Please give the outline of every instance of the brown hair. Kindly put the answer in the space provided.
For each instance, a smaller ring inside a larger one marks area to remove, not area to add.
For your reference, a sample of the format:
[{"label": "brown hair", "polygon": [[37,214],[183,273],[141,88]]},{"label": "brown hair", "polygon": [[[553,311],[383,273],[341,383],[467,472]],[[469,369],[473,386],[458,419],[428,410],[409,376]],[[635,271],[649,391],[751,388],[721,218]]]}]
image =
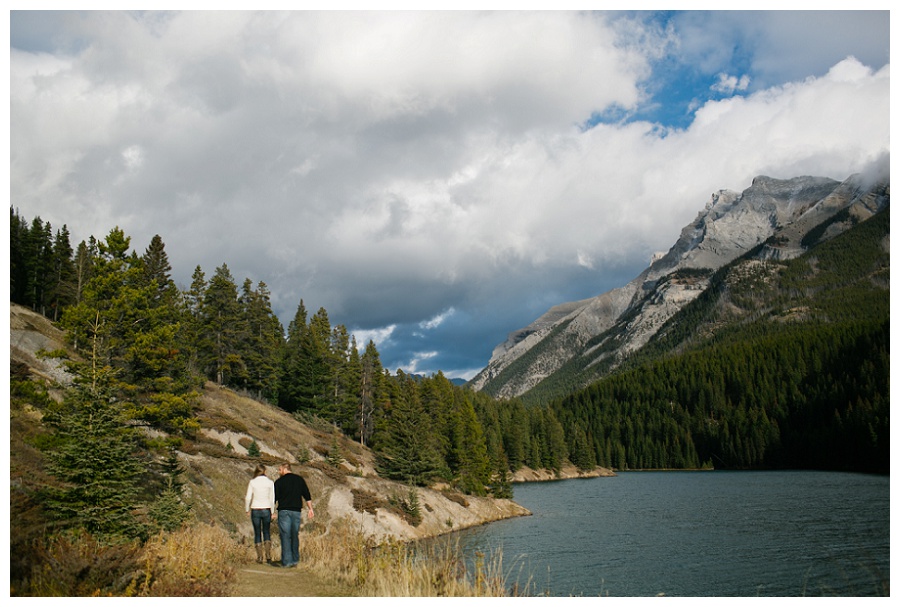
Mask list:
[{"label": "brown hair", "polygon": [[266,474],[266,468],[263,464],[258,464],[255,469],[253,475],[254,478]]}]

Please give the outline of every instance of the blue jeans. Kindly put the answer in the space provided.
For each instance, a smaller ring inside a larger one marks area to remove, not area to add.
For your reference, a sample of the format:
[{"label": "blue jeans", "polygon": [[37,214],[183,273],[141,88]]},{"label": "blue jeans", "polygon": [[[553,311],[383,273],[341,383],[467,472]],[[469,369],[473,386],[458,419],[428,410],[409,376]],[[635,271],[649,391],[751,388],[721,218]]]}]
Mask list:
[{"label": "blue jeans", "polygon": [[301,512],[288,510],[278,510],[278,523],[280,534],[282,556],[281,554],[281,566],[286,567],[298,564],[299,560],[299,532],[301,520]]},{"label": "blue jeans", "polygon": [[265,509],[251,509],[251,520],[254,531],[254,540],[257,545],[263,541],[270,541],[271,510],[267,508]]}]

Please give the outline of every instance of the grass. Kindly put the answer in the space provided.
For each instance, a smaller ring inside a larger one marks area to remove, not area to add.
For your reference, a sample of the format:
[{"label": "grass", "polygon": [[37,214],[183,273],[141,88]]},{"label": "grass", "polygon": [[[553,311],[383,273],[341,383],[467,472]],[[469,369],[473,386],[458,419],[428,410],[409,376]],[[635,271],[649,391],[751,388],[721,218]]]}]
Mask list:
[{"label": "grass", "polygon": [[[66,533],[36,542],[30,575],[11,589],[11,596],[80,596],[203,597],[233,596],[238,568],[249,564],[253,558],[246,545],[218,525],[199,523],[173,532],[160,533],[141,545],[137,543],[107,544],[85,533]],[[357,596],[406,597],[500,597],[508,595],[501,552],[489,557],[480,553],[468,565],[456,540],[436,541],[418,545],[392,540],[376,542],[348,523],[341,521],[326,530],[312,524],[301,533],[301,567]]]},{"label": "grass", "polygon": [[235,566],[244,560],[244,550],[220,527],[207,524],[199,524],[172,532],[165,532],[153,537],[142,545],[137,541],[114,543],[100,540],[84,532],[66,532],[34,541],[29,575],[11,584],[11,596],[138,596],[151,597],[174,596],[180,597],[229,596],[235,577]]},{"label": "grass", "polygon": [[199,524],[192,527],[186,527],[176,532],[159,534],[145,544],[139,561],[142,567],[142,577],[134,590],[138,596],[229,596],[235,577],[235,567],[246,559],[244,548],[240,546],[220,527],[207,524]]},{"label": "grass", "polygon": [[467,564],[458,543],[452,539],[419,545],[392,540],[376,542],[345,521],[340,521],[325,533],[316,531],[301,534],[301,560],[303,565],[319,574],[340,578],[344,583],[354,586],[362,596],[416,597],[502,597],[508,595],[502,565],[502,551],[486,559],[484,555],[476,556],[474,564]]}]

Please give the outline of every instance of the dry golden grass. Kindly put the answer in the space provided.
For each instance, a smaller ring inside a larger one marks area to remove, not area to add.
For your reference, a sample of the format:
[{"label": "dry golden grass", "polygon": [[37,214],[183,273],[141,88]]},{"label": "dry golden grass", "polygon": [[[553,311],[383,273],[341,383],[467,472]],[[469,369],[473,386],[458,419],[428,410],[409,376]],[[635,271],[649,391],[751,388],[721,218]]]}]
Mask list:
[{"label": "dry golden grass", "polygon": [[140,559],[143,570],[142,578],[136,588],[136,593],[143,596],[228,596],[235,577],[235,566],[246,560],[246,551],[220,527],[207,524],[199,524],[192,527],[186,527],[176,532],[159,534],[147,542]]},{"label": "dry golden grass", "polygon": [[459,545],[453,540],[429,543],[427,547],[391,540],[376,543],[342,520],[326,533],[313,532],[301,534],[301,564],[321,575],[339,577],[341,581],[354,587],[359,595],[390,597],[498,597],[507,596],[500,552],[487,558],[478,554],[473,565],[467,566]]}]

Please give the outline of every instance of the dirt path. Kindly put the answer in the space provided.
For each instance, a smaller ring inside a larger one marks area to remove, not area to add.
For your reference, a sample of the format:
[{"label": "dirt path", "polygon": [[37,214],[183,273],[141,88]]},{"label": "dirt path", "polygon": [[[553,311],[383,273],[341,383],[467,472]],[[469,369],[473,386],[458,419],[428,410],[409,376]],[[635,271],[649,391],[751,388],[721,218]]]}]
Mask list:
[{"label": "dirt path", "polygon": [[357,596],[352,588],[332,580],[326,579],[302,567],[284,569],[264,564],[253,564],[242,566],[237,571],[237,579],[231,595],[235,597],[253,596],[257,597],[300,596],[325,597],[342,597]]}]

